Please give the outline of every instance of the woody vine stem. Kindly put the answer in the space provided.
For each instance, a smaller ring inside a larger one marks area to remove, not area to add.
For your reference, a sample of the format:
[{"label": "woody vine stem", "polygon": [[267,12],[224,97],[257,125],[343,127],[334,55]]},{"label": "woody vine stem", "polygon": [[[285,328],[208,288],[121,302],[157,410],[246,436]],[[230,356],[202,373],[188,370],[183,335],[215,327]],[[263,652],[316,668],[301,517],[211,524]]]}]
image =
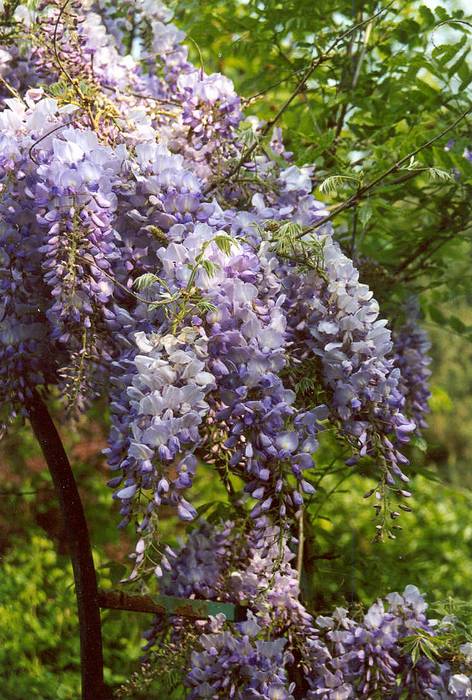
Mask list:
[{"label": "woody vine stem", "polygon": [[59,435],[46,405],[37,391],[33,390],[27,406],[29,420],[36,438],[40,446],[52,478],[58,499],[73,568],[79,623],[82,687],[82,700],[106,700],[111,697],[104,684],[101,626],[96,574],[94,566],[88,528],[81,500],[70,463]]}]

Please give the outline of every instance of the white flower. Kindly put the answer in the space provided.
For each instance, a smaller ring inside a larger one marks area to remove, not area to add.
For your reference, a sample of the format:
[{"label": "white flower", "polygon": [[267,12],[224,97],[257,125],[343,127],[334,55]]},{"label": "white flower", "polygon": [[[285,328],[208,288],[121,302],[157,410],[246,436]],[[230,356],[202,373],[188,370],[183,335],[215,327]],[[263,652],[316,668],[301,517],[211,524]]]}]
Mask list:
[{"label": "white flower", "polygon": [[472,697],[472,693],[471,682],[469,678],[464,674],[455,674],[449,679],[448,689],[451,694],[456,697],[464,698],[468,698]]},{"label": "white flower", "polygon": [[287,190],[290,191],[298,190],[308,193],[312,190],[311,176],[313,168],[306,166],[300,168],[296,166],[290,166],[290,167],[282,171],[280,175],[280,179]]},{"label": "white flower", "polygon": [[364,617],[364,621],[367,627],[374,629],[379,628],[384,616],[384,608],[383,604],[380,600],[379,602],[372,605]]},{"label": "white flower", "polygon": [[297,448],[298,444],[298,435],[294,432],[284,432],[277,437],[276,442],[278,448],[292,452]]},{"label": "white flower", "polygon": [[137,490],[137,486],[135,485],[131,485],[117,492],[116,497],[123,500],[132,498],[135,494]]},{"label": "white flower", "polygon": [[465,658],[465,662],[469,665],[472,665],[472,643],[468,642],[460,646],[460,650],[462,654],[463,654]]},{"label": "white flower", "polygon": [[[20,23],[24,24],[26,28],[29,28],[35,19],[35,15],[34,11],[30,9],[25,5],[18,5],[13,15],[15,20]],[[4,1],[0,0],[0,11],[3,11]]]}]

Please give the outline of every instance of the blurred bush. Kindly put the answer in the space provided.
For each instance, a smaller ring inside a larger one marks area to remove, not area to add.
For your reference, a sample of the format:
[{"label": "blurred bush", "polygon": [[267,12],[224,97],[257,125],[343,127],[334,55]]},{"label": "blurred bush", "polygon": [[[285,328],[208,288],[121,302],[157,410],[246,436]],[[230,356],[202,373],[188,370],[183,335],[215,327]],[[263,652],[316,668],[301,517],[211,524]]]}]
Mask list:
[{"label": "blurred bush", "polygon": [[[326,501],[315,519],[312,535],[310,577],[305,583],[315,610],[330,610],[343,602],[367,604],[390,591],[400,591],[409,583],[418,586],[432,606],[444,603],[451,597],[466,600],[470,597],[470,583],[472,579],[472,494],[467,490],[449,486],[421,475],[415,478],[412,488],[414,495],[411,501],[412,513],[403,513],[400,521],[403,528],[396,539],[378,543],[373,542],[374,525],[372,508],[359,496],[372,487],[372,480],[355,474],[344,482],[337,493]],[[327,490],[335,481],[335,477],[328,477],[325,486]]]},{"label": "blurred bush", "polygon": [[[0,666],[2,673],[1,700],[25,700],[32,698],[39,700],[71,700],[80,696],[79,638],[77,632],[77,613],[71,566],[67,557],[58,555],[52,541],[33,528],[28,532],[28,540],[14,540],[0,567]],[[137,619],[128,613],[104,611],[102,615],[106,672],[106,682],[115,687],[126,680],[135,666],[140,653],[140,635],[146,621],[146,615]],[[101,586],[112,586],[97,557],[96,563],[101,576]]]},{"label": "blurred bush", "polygon": [[79,697],[79,642],[76,630],[75,598],[70,565],[58,556],[51,541],[41,534],[32,534],[30,530],[28,541],[15,541],[3,561],[0,570],[0,665],[2,671],[2,697],[6,700],[17,700],[33,697],[43,700]]}]

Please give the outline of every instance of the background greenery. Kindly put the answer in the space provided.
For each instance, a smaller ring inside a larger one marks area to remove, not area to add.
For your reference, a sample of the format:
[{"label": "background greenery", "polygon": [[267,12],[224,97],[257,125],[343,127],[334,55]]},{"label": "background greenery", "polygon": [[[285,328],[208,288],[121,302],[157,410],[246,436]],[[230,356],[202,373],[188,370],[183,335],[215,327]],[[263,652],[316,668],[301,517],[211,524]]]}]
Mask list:
[{"label": "background greenery", "polygon": [[[371,284],[385,314],[397,323],[400,305],[411,293],[419,294],[425,323],[434,344],[430,429],[412,450],[414,511],[402,517],[403,530],[396,539],[373,545],[372,512],[361,495],[371,487],[368,463],[355,470],[345,468],[337,447],[325,438],[317,461],[318,492],[308,511],[303,589],[306,598],[320,612],[342,603],[369,603],[377,597],[412,582],[424,590],[437,614],[469,598],[472,575],[472,471],[472,344],[470,216],[472,165],[461,154],[472,142],[469,118],[369,189],[363,190],[394,163],[443,130],[470,107],[470,21],[456,3],[444,1],[437,7],[410,0],[394,3],[380,21],[367,23],[315,71],[280,119],[286,145],[297,163],[315,163],[316,194],[333,206],[353,197],[355,206],[344,209],[335,220],[338,239],[361,267],[363,280]],[[13,700],[77,697],[79,680],[77,628],[72,578],[56,503],[47,471],[27,427],[18,426],[2,443],[0,457],[0,662],[3,677],[2,698]],[[210,71],[219,70],[230,76],[247,102],[247,113],[271,120],[298,85],[302,71],[346,27],[363,21],[387,4],[361,0],[257,0],[180,0],[175,6],[177,21],[189,34],[192,59]],[[106,484],[106,468],[101,452],[106,440],[106,411],[99,405],[75,426],[61,426],[86,508],[101,585],[108,588],[124,575],[131,544],[128,534],[117,531],[118,517]],[[116,688],[135,670],[140,653],[140,634],[150,620],[146,616],[111,612],[103,614],[107,680]],[[220,502],[224,497],[210,470],[203,467],[194,489],[200,505]],[[164,521],[165,536],[172,544],[183,534],[183,527],[171,516]],[[123,697],[139,697],[133,690]],[[456,142],[445,151],[449,138]]]}]

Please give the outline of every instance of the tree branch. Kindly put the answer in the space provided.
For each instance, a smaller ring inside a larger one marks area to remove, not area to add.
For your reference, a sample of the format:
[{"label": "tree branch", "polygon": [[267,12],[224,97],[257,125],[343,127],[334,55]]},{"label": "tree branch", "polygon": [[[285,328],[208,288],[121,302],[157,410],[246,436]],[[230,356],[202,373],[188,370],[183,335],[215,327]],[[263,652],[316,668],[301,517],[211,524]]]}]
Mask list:
[{"label": "tree branch", "polygon": [[[464,226],[466,226],[469,214],[467,208],[462,217],[460,211],[456,209],[450,214],[445,214],[442,218],[437,230],[437,235],[434,237],[430,236],[422,240],[414,250],[393,270],[393,274],[399,279],[406,281],[410,279],[412,274],[415,275],[420,272],[426,260],[443,245],[452,239],[462,231]],[[414,263],[413,270],[409,271],[407,276],[401,274]],[[444,233],[445,231],[447,235],[440,235]]]}]

